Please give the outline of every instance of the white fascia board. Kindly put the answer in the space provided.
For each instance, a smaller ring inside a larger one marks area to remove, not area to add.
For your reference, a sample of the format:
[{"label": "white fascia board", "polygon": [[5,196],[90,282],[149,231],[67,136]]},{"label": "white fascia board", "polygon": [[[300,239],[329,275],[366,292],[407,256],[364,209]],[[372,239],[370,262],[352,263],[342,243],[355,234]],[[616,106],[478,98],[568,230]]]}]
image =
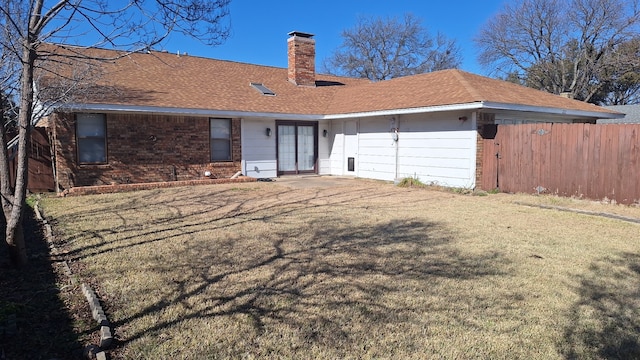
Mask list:
[{"label": "white fascia board", "polygon": [[410,108],[386,110],[365,112],[325,115],[324,118],[329,120],[354,118],[378,116],[386,116],[410,114],[436,112],[450,111],[473,110],[481,109],[484,105],[480,102],[472,102],[474,103],[455,104],[424,107]]},{"label": "white fascia board", "polygon": [[602,119],[606,118],[611,119],[624,117],[624,114],[617,114],[593,111],[574,110],[557,108],[547,107],[542,107],[526,105],[511,104],[490,102],[483,102],[483,106],[482,108],[498,110],[505,110],[523,112],[531,112],[555,115],[579,117],[596,118]]},{"label": "white fascia board", "polygon": [[621,118],[625,115],[591,111],[574,110],[548,107],[543,107],[524,105],[489,102],[481,101],[483,102],[477,102],[458,104],[423,107],[364,112],[354,113],[325,115],[324,118],[329,120],[377,116],[387,116],[422,113],[450,111],[463,111],[484,109],[495,110],[505,110],[521,112],[528,112],[587,118]]},{"label": "white fascia board", "polygon": [[76,111],[121,112],[155,114],[178,115],[213,117],[257,118],[285,120],[305,120],[312,121],[345,119],[378,116],[385,116],[450,111],[463,111],[485,109],[540,113],[554,115],[606,119],[623,118],[625,114],[617,114],[546,107],[490,102],[472,102],[468,103],[399,109],[364,112],[325,115],[315,114],[306,115],[286,113],[278,113],[201,109],[154,107],[105,104],[65,104],[58,107],[59,110]]},{"label": "white fascia board", "polygon": [[280,113],[253,112],[204,109],[178,108],[154,107],[124,105],[102,104],[65,104],[58,107],[59,110],[74,111],[89,111],[115,113],[120,113],[124,112],[131,113],[156,114],[165,115],[180,115],[210,117],[227,117],[240,118],[253,117],[283,120],[319,120],[323,119],[323,115],[307,115]]}]

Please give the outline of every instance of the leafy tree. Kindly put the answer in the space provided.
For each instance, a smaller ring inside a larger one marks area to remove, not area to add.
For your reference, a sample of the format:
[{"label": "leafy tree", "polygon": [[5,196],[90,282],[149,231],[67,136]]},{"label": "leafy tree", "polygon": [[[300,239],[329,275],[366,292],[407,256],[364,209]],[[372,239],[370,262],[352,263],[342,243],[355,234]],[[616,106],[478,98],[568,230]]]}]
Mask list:
[{"label": "leafy tree", "polygon": [[420,20],[410,14],[406,14],[403,19],[363,17],[359,18],[355,27],[342,32],[343,43],[333,54],[324,61],[323,70],[333,74],[364,78],[375,81],[457,67],[461,64],[461,57],[455,40],[451,40],[439,33],[433,38],[421,24]]},{"label": "leafy tree", "polygon": [[623,105],[636,104],[640,103],[640,36],[620,45],[612,52],[608,54],[608,58],[604,65],[600,70],[600,78],[608,79],[603,85],[599,92],[595,93],[592,99],[593,103],[612,105]]},{"label": "leafy tree", "polygon": [[565,92],[576,99],[593,102],[599,102],[608,97],[601,94],[622,78],[630,79],[626,74],[637,70],[637,55],[623,49],[640,36],[640,8],[637,0],[520,0],[514,3],[507,3],[501,11],[484,25],[475,41],[480,49],[479,59],[482,65],[495,67],[497,73],[516,74],[526,85],[557,94]]},{"label": "leafy tree", "polygon": [[[89,82],[94,72],[85,70],[66,77],[66,82],[58,83],[53,92],[41,87],[34,89],[35,74],[47,73],[55,75],[56,64],[64,62],[66,58],[82,59],[82,52],[51,53],[47,43],[62,43],[92,47],[106,47],[130,52],[143,50],[158,44],[171,33],[178,32],[198,39],[208,44],[220,44],[228,35],[229,30],[226,20],[230,0],[134,0],[124,1],[90,0],[0,0],[0,60],[0,92],[15,100],[18,105],[17,166],[15,185],[10,184],[6,135],[0,133],[0,198],[5,225],[5,238],[12,262],[18,267],[27,264],[27,255],[22,227],[22,216],[26,198],[29,141],[32,123],[41,114],[39,110],[47,103],[38,98],[38,94],[47,93],[49,100],[65,101],[69,94],[82,87],[73,86],[80,81]],[[106,59],[85,59],[95,61]],[[56,91],[58,96],[51,99]]]}]

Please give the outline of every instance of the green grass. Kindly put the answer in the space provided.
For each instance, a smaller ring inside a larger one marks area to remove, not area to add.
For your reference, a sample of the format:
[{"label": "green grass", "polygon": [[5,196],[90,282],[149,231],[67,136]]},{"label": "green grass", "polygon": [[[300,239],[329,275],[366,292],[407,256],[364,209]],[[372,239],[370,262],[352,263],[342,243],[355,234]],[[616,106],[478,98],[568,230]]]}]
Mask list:
[{"label": "green grass", "polygon": [[422,182],[417,178],[409,177],[405,177],[407,178],[403,178],[398,182],[397,186],[402,187],[418,187],[423,188],[428,186]]},{"label": "green grass", "polygon": [[[382,183],[352,180],[342,186],[320,189],[291,189],[275,183],[203,186],[92,196],[43,199],[44,213],[53,220],[57,238],[76,272],[95,285],[114,324],[119,346],[111,355],[115,358],[140,359],[165,358],[320,358],[324,359],[413,358],[559,359],[572,358],[627,358],[640,356],[640,297],[640,247],[636,240],[640,225],[617,220],[519,205],[512,201],[544,203],[544,198],[521,195],[468,196],[419,188],[404,188]],[[573,201],[566,204],[580,209],[604,206],[606,211],[640,216],[640,209]]]}]

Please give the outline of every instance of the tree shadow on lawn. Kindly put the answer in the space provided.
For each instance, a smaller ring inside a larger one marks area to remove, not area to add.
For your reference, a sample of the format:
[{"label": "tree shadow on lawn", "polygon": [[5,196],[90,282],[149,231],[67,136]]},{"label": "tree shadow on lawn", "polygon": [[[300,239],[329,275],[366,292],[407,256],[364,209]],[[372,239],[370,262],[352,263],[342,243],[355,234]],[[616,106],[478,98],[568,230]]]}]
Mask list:
[{"label": "tree shadow on lawn", "polygon": [[[410,286],[424,286],[441,278],[469,280],[485,276],[503,275],[501,268],[505,260],[493,253],[480,256],[466,256],[450,246],[451,238],[443,234],[441,225],[417,220],[380,224],[373,227],[335,227],[310,223],[307,229],[322,227],[322,231],[316,231],[309,242],[294,244],[297,237],[309,238],[301,233],[278,234],[276,240],[266,239],[271,249],[261,253],[245,253],[244,265],[234,270],[218,272],[215,265],[230,261],[203,242],[175,257],[186,261],[169,264],[157,264],[153,272],[174,271],[176,267],[189,274],[189,279],[174,281],[172,295],[115,324],[119,326],[153,313],[161,313],[172,304],[183,303],[185,308],[194,308],[187,315],[171,321],[161,321],[139,333],[131,333],[122,339],[122,345],[154,333],[159,333],[171,326],[189,319],[240,315],[248,317],[257,336],[262,335],[269,324],[279,323],[298,330],[300,337],[306,339],[307,345],[330,344],[337,347],[346,346],[349,341],[349,329],[354,321],[382,328],[386,324],[399,324],[411,321],[412,314],[426,311],[401,295],[400,303],[394,304],[388,297],[394,294],[411,292]],[[206,300],[206,306],[193,305],[199,300]]]},{"label": "tree shadow on lawn", "polygon": [[70,287],[63,288],[59,286],[70,282],[63,273],[55,269],[49,254],[49,249],[41,227],[30,207],[25,207],[24,223],[25,239],[30,261],[24,269],[15,269],[8,264],[7,247],[3,239],[0,245],[0,327],[0,359],[77,359],[82,350],[79,336],[88,334],[74,334],[73,320],[67,310],[67,305],[62,299],[68,299],[67,294],[75,290]]},{"label": "tree shadow on lawn", "polygon": [[[79,259],[118,249],[132,248],[150,242],[169,241],[176,235],[168,233],[179,229],[181,235],[189,235],[190,245],[172,256],[171,260],[158,261],[147,269],[158,274],[176,273],[181,276],[165,284],[169,295],[114,323],[116,330],[142,318],[151,316],[160,319],[152,325],[136,332],[129,330],[118,333],[118,346],[123,347],[142,338],[162,338],[167,329],[186,321],[243,316],[251,321],[254,336],[260,336],[277,324],[293,331],[306,342],[304,346],[327,346],[347,349],[360,340],[352,340],[354,323],[361,327],[401,326],[412,321],[412,316],[425,312],[424,303],[412,301],[412,291],[417,296],[427,296],[422,291],[443,279],[472,280],[483,276],[501,276],[508,261],[497,253],[473,254],[463,253],[457,246],[457,236],[442,224],[415,218],[396,220],[379,219],[370,225],[346,223],[339,213],[328,215],[328,207],[349,206],[366,213],[368,204],[353,201],[384,199],[393,194],[384,192],[372,193],[369,189],[344,190],[349,196],[317,192],[310,195],[292,196],[291,190],[286,189],[272,196],[284,198],[271,204],[252,197],[242,200],[227,190],[215,194],[221,199],[212,206],[212,198],[192,197],[180,198],[180,202],[190,202],[210,207],[189,213],[177,205],[172,219],[166,218],[159,222],[160,230],[155,230],[156,237],[151,240],[107,248],[100,245],[75,250],[70,254]],[[215,230],[239,226],[252,221],[264,222],[270,230],[253,235],[261,238],[258,245],[245,246],[242,236],[219,242],[194,240],[202,229]],[[177,319],[163,320],[161,315],[177,304],[188,310]],[[225,209],[224,214],[204,221],[197,217],[214,209]],[[284,226],[292,221],[301,221],[298,227]],[[451,314],[463,322],[466,313]],[[123,238],[133,240],[141,234],[132,234]],[[305,220],[291,220],[293,214]],[[391,298],[399,293],[397,302]],[[394,211],[390,204],[385,210]],[[162,206],[173,206],[169,201]]]},{"label": "tree shadow on lawn", "polygon": [[565,330],[564,343],[559,346],[561,350],[567,359],[640,359],[640,254],[624,253],[617,257],[608,257],[593,263],[589,272],[579,277],[581,286],[576,290],[581,299],[573,305],[570,317],[571,326]]},{"label": "tree shadow on lawn", "polygon": [[[204,224],[211,224],[210,229],[221,229],[256,220],[267,221],[271,218],[281,217],[302,210],[309,212],[315,209],[319,211],[325,206],[348,205],[355,197],[358,201],[387,197],[393,194],[384,192],[372,193],[367,189],[357,189],[348,191],[348,195],[339,196],[325,194],[321,191],[309,193],[302,198],[291,196],[292,189],[284,188],[274,194],[269,194],[269,199],[263,203],[261,198],[252,197],[238,201],[237,189],[212,190],[206,197],[196,194],[186,194],[183,188],[148,191],[132,194],[125,203],[110,207],[108,199],[104,208],[99,208],[89,211],[79,208],[76,212],[67,214],[67,218],[75,219],[107,216],[111,214],[121,219],[123,225],[116,227],[102,228],[96,227],[64,238],[64,243],[73,242],[80,238],[97,238],[101,240],[96,244],[78,247],[66,253],[68,261],[76,261],[90,256],[170,239],[176,236],[174,232],[179,231],[181,235],[191,235],[201,232]],[[135,223],[120,214],[124,211],[147,211],[158,207],[168,210],[169,214],[165,216],[145,218],[143,222]],[[112,244],[106,241],[104,235],[117,233],[122,236],[118,240],[119,244]],[[173,200],[158,199],[158,195],[174,190],[178,195]],[[200,216],[210,214],[216,212],[220,214],[207,218],[205,223]],[[51,219],[50,223],[56,226],[59,220]],[[148,238],[150,235],[151,239],[139,242],[138,238]],[[153,226],[150,230],[139,232],[149,226]],[[277,201],[270,201],[274,196]],[[127,242],[134,239],[133,243]]]},{"label": "tree shadow on lawn", "polygon": [[[298,191],[284,188],[269,193],[267,199],[261,191],[212,188],[210,194],[192,193],[181,190],[149,191],[130,194],[129,198],[113,206],[105,206],[108,213],[121,219],[117,227],[99,225],[66,239],[71,242],[85,237],[100,240],[67,252],[69,260],[90,261],[91,257],[120,250],[136,252],[143,245],[164,246],[178,237],[189,246],[176,247],[176,253],[145,265],[144,270],[173,277],[162,284],[164,296],[153,300],[141,309],[114,322],[118,349],[124,350],[136,341],[165,341],[172,328],[188,321],[215,321],[220,318],[248,320],[251,334],[238,334],[239,338],[260,338],[275,327],[282,327],[304,341],[303,348],[324,346],[345,351],[368,340],[353,336],[365,337],[371,328],[402,328],[426,311],[425,299],[431,289],[447,279],[470,280],[488,276],[502,276],[509,262],[497,253],[473,254],[461,251],[457,244],[459,236],[442,224],[415,217],[389,220],[389,215],[406,208],[408,204],[388,202],[396,190],[353,188]],[[233,350],[262,356],[260,347],[229,343],[214,338],[208,340]],[[376,219],[368,223],[352,223],[341,211],[358,211]],[[223,240],[207,240],[205,232],[230,230],[239,235]],[[66,217],[108,216],[100,209],[88,211],[79,207]],[[128,211],[155,212],[154,216],[129,219],[121,214]],[[248,223],[261,223],[263,230],[254,234],[241,234]],[[132,331],[129,324],[154,317],[153,324]],[[459,323],[468,323],[464,310],[449,313]],[[165,317],[177,304],[183,311],[177,319]],[[118,233],[117,241],[106,240],[109,233]],[[384,212],[377,211],[375,203],[384,203]],[[119,305],[106,300],[106,308]],[[175,194],[175,198],[159,198],[167,194]],[[430,200],[421,196],[415,203]],[[508,304],[490,304],[495,308]]]}]

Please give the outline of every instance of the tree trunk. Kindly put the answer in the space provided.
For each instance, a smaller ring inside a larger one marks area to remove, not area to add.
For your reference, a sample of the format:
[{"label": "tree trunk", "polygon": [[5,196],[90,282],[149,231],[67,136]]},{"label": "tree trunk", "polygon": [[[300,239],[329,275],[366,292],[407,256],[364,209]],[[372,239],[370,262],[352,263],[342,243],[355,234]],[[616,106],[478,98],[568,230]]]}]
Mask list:
[{"label": "tree trunk", "polygon": [[[3,126],[0,126],[0,196],[0,201],[4,210],[2,214],[4,217],[2,220],[3,224],[10,209],[10,205],[13,201],[13,191],[11,185],[10,178],[9,155],[7,149],[7,142],[8,140],[4,125],[4,109],[0,109],[0,117]],[[0,94],[0,104],[2,101],[2,94]]]},{"label": "tree trunk", "polygon": [[[14,234],[12,235],[13,241],[9,246],[9,256],[11,261],[14,266],[18,267],[22,267],[26,265],[28,261],[27,254],[26,245],[24,237],[24,231],[23,226],[21,220],[13,230]],[[7,227],[7,238],[9,238],[8,229]]]},{"label": "tree trunk", "polygon": [[11,211],[7,212],[10,209],[5,208],[6,226],[6,241],[9,247],[9,253],[14,266],[19,267],[25,266],[28,260],[24,234],[22,225],[23,211],[26,201],[26,196],[28,177],[28,171],[29,147],[31,128],[31,121],[34,98],[33,81],[33,73],[36,55],[32,37],[28,36],[23,42],[22,63],[22,68],[20,82],[21,87],[20,110],[18,120],[19,131],[18,136],[17,169],[13,200],[9,205]]},{"label": "tree trunk", "polygon": [[[0,223],[0,229],[5,232],[6,226],[6,220],[11,211],[11,205],[13,202],[13,191],[11,185],[10,176],[9,157],[7,149],[7,135],[4,126],[4,121],[2,121],[0,128],[0,204],[2,208]],[[3,114],[4,110],[0,110],[0,119],[4,120]]]}]

